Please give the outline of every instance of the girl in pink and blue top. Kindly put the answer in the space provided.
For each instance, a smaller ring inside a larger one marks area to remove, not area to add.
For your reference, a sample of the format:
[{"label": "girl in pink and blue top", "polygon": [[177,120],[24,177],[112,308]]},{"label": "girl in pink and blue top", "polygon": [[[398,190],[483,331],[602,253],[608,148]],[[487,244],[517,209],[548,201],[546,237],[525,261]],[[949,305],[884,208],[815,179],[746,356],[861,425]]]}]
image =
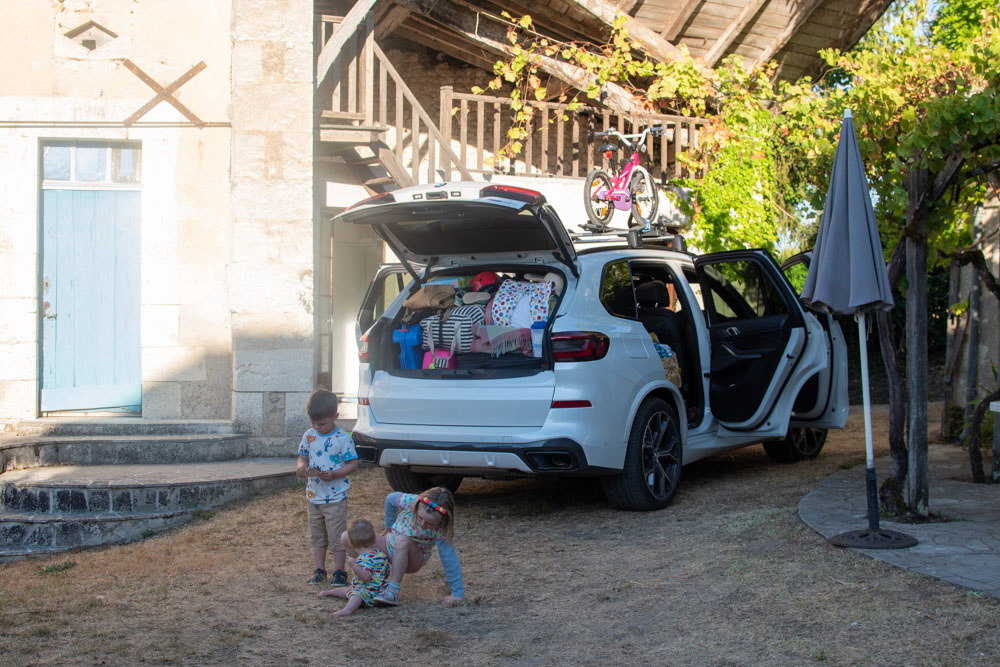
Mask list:
[{"label": "girl in pink and blue top", "polygon": [[459,604],[464,596],[464,589],[458,556],[452,543],[455,506],[454,499],[448,488],[436,487],[417,495],[395,492],[388,495],[385,502],[385,517],[386,531],[376,542],[377,548],[388,554],[391,561],[390,580],[384,590],[373,598],[375,602],[391,605],[398,605],[401,580],[405,574],[418,572],[428,560],[436,545],[451,593],[442,602],[447,605]]}]

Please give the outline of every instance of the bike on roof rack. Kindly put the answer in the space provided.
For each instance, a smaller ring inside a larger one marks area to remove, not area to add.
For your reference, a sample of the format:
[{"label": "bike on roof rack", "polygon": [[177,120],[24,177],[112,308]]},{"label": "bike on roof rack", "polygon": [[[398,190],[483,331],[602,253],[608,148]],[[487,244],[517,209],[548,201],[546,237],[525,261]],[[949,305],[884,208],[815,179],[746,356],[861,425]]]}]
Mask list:
[{"label": "bike on roof rack", "polygon": [[591,225],[585,226],[592,231],[608,230],[608,223],[615,210],[631,210],[630,228],[634,220],[643,231],[650,231],[654,225],[658,206],[658,196],[650,172],[640,165],[640,155],[645,149],[646,138],[650,135],[656,136],[662,134],[663,126],[648,126],[641,133],[623,134],[615,129],[594,133],[595,137],[615,137],[631,149],[631,155],[616,166],[615,153],[619,148],[614,144],[606,143],[599,147],[612,166],[611,173],[601,169],[592,170],[586,178],[584,194],[586,212]]}]

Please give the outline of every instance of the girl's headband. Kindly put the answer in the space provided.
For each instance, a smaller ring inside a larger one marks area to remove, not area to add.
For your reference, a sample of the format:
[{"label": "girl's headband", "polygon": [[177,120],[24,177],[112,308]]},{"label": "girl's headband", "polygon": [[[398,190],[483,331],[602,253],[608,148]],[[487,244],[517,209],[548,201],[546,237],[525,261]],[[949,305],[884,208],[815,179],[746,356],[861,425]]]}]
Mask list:
[{"label": "girl's headband", "polygon": [[438,512],[444,516],[448,516],[448,511],[443,507],[432,501],[426,497],[422,496],[418,499],[432,509]]}]

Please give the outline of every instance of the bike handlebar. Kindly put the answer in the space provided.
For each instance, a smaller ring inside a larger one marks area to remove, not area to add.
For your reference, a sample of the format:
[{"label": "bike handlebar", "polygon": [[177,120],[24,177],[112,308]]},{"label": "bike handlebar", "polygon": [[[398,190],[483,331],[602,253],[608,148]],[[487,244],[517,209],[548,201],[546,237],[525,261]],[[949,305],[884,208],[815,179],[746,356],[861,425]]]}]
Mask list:
[{"label": "bike handlebar", "polygon": [[[661,126],[647,126],[641,133],[625,134],[613,129],[599,132],[595,132],[593,136],[600,137],[614,136],[622,140],[631,147],[644,144],[646,135],[660,136],[665,129]],[[638,140],[633,144],[633,140]]]}]

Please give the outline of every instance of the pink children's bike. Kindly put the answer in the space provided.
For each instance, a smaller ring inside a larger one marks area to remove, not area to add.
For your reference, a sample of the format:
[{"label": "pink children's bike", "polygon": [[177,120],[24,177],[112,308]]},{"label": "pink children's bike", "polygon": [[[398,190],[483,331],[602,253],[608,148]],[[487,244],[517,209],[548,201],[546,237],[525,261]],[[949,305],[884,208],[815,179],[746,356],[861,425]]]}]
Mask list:
[{"label": "pink children's bike", "polygon": [[659,136],[664,129],[660,126],[650,126],[636,134],[623,134],[614,129],[595,133],[595,137],[614,136],[631,149],[630,158],[621,160],[616,169],[615,153],[619,148],[614,144],[602,144],[601,149],[612,166],[611,174],[600,168],[590,172],[585,182],[585,207],[589,220],[596,231],[605,230],[615,210],[631,210],[632,220],[629,227],[641,225],[646,232],[652,228],[658,208],[658,197],[650,172],[640,165],[640,154],[645,151],[646,136]]}]

